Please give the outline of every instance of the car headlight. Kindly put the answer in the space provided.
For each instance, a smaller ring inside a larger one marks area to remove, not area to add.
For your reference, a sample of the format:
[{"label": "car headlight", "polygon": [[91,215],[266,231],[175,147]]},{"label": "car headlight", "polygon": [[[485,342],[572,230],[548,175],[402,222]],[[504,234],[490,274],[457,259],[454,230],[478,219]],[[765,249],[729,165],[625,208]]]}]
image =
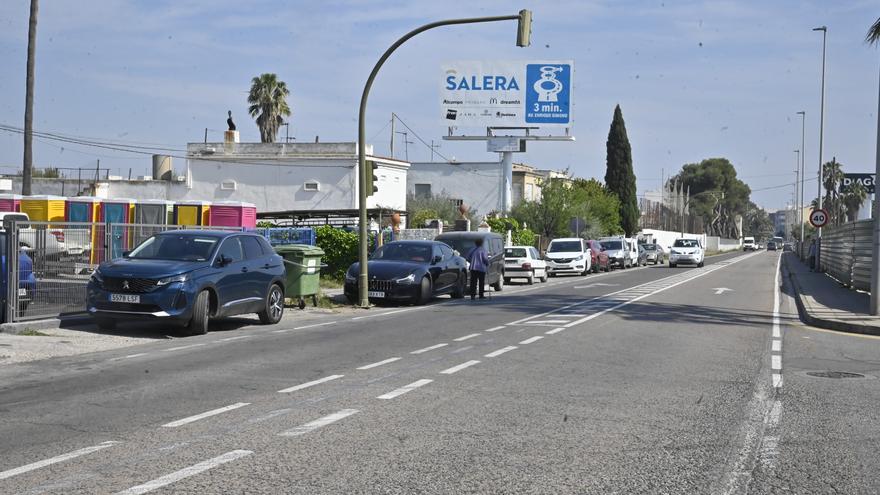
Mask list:
[{"label": "car headlight", "polygon": [[348,283],[352,284],[356,283],[357,279],[356,277],[349,272],[346,272],[345,277],[345,282]]},{"label": "car headlight", "polygon": [[401,284],[412,284],[415,280],[415,275],[416,274],[412,273],[407,276],[403,278],[397,279],[395,281],[396,283]]},{"label": "car headlight", "polygon": [[670,253],[674,255],[678,255],[679,253],[679,252],[675,250],[671,250]]},{"label": "car headlight", "polygon": [[95,269],[92,273],[90,277],[90,281],[95,283],[100,286],[103,284],[103,278],[101,274],[98,269]]},{"label": "car headlight", "polygon": [[156,283],[157,286],[162,286],[174,283],[181,282],[181,283],[186,281],[188,277],[188,274],[180,274],[182,275],[177,275],[160,279]]}]

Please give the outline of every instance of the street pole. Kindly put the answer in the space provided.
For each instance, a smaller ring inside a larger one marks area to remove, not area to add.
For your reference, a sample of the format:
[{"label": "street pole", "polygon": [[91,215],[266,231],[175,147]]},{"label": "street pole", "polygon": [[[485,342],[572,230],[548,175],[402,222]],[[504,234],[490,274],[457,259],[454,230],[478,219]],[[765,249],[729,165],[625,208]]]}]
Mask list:
[{"label": "street pole", "polygon": [[802,141],[800,157],[800,175],[801,179],[800,190],[801,201],[800,205],[801,217],[800,224],[801,234],[801,242],[803,243],[805,232],[805,223],[803,218],[803,214],[805,199],[804,194],[805,172],[805,111],[800,111],[796,113],[802,116]]},{"label": "street pole", "polygon": [[[800,159],[800,150],[793,150],[796,154],[796,169],[795,167],[796,180],[794,186],[794,208],[798,209],[795,213],[793,221],[797,222],[801,220],[801,213],[802,209],[799,209],[800,202],[798,196],[798,186],[800,179],[799,171]],[[802,236],[799,242],[803,241]],[[796,235],[796,231],[791,234]]]},{"label": "street pole", "polygon": [[369,308],[368,287],[368,232],[366,207],[367,197],[367,187],[373,187],[367,184],[366,163],[366,140],[365,117],[368,98],[371,87],[381,67],[394,51],[408,40],[425,31],[438,27],[451,25],[481,23],[515,20],[519,21],[519,27],[517,41],[518,46],[529,46],[529,40],[531,17],[531,12],[527,10],[521,10],[518,15],[455,19],[439,21],[424,25],[411,31],[393,43],[383,54],[373,68],[365,84],[360,102],[358,120],[358,186],[359,234],[359,267],[358,290],[359,307]]},{"label": "street pole", "polygon": [[[880,213],[880,202],[877,201],[876,188],[873,203],[873,242],[872,259],[870,301],[870,315],[876,315],[880,314],[880,299],[878,299],[880,284]],[[880,177],[880,84],[878,84],[878,116],[875,167],[875,189],[876,187],[876,177]]]},{"label": "street pole", "polygon": [[[823,204],[822,192],[823,180],[823,163],[824,117],[825,95],[825,72],[826,50],[827,29],[826,25],[813,29],[813,31],[821,31],[823,35],[822,62],[821,97],[820,110],[820,125],[819,148],[818,195],[818,207],[822,210]],[[821,266],[819,260],[821,256],[821,247],[822,227],[818,228],[817,237],[820,240],[817,246],[816,267]]]},{"label": "street pole", "polygon": [[506,218],[512,206],[512,184],[511,180],[512,174],[512,161],[513,151],[505,151],[501,153],[502,157],[502,174],[503,178],[502,197],[502,213]]}]

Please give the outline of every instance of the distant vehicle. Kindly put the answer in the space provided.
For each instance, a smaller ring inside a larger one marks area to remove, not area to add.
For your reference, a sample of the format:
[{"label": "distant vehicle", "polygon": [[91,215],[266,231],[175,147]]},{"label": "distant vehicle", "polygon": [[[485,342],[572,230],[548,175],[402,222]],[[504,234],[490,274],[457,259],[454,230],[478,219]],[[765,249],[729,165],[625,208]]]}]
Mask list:
[{"label": "distant vehicle", "polygon": [[754,237],[744,237],[743,240],[743,251],[753,251],[759,248],[757,246]]},{"label": "distant vehicle", "polygon": [[643,259],[645,266],[649,261],[654,265],[664,262],[662,247],[656,244],[640,244],[640,259]]},{"label": "distant vehicle", "polygon": [[776,241],[772,240],[771,240],[767,242],[767,250],[770,251],[776,251],[778,247]]},{"label": "distant vehicle", "polygon": [[610,260],[608,256],[604,251],[600,242],[595,240],[587,240],[586,242],[587,246],[591,252],[591,264],[593,273],[597,273],[603,270],[607,272],[611,270]]},{"label": "distant vehicle", "polygon": [[630,254],[630,249],[626,239],[622,236],[608,237],[600,238],[599,241],[608,257],[611,266],[616,266],[622,268],[629,268],[635,264]]},{"label": "distant vehicle", "polygon": [[791,242],[784,242],[783,245],[783,251],[792,251],[794,250],[793,243]]},{"label": "distant vehicle", "polygon": [[[420,305],[424,304],[437,295],[449,294],[454,298],[463,298],[467,289],[468,277],[466,261],[454,252],[450,246],[442,242],[434,241],[394,241],[386,244],[376,250],[368,261],[368,272],[370,276],[368,288],[368,298],[372,300],[409,302]],[[345,276],[344,292],[349,301],[354,302],[358,297],[358,277],[360,270],[360,264],[356,262],[350,266]]]},{"label": "distant vehicle", "polygon": [[[86,250],[90,249],[90,245],[76,245],[72,242],[66,244],[64,231],[60,229],[38,229],[28,226],[19,229],[19,245],[35,250],[40,246],[42,252],[36,253],[50,260],[56,260],[66,255],[76,255],[81,254]],[[4,221],[13,219],[20,222],[30,222],[27,213],[13,212],[0,212],[0,226],[5,230]]]},{"label": "distant vehicle", "polygon": [[675,240],[671,249],[669,259],[669,267],[674,268],[679,264],[692,264],[698,267],[704,266],[704,254],[703,249],[698,239],[690,239],[680,238]]},{"label": "distant vehicle", "polygon": [[638,242],[636,238],[624,238],[627,251],[631,261],[631,266],[639,266],[639,255]]},{"label": "distant vehicle", "polygon": [[547,265],[535,248],[530,246],[513,246],[505,248],[505,265],[504,269],[505,279],[505,283],[509,283],[511,279],[518,278],[525,278],[529,284],[533,284],[536,279],[542,282],[546,282],[548,278]]},{"label": "distant vehicle", "polygon": [[486,249],[490,264],[486,277],[486,284],[491,286],[496,291],[502,291],[505,281],[504,266],[505,262],[503,238],[499,234],[490,232],[445,232],[435,237],[435,241],[443,242],[459,253],[459,255],[466,258],[475,245],[475,239],[483,238],[483,247]]},{"label": "distant vehicle", "polygon": [[129,253],[124,253],[122,258],[102,263],[92,274],[87,287],[87,310],[101,329],[113,329],[119,321],[149,319],[186,325],[190,334],[207,334],[210,319],[256,312],[263,324],[275,324],[281,320],[284,308],[285,270],[283,260],[272,248],[262,235],[236,232],[180,230],[160,233],[149,237]]},{"label": "distant vehicle", "polygon": [[592,267],[592,256],[585,240],[578,238],[559,238],[551,241],[548,247],[545,258],[547,262],[548,273],[551,277],[561,274],[574,274],[587,275],[590,271]]}]

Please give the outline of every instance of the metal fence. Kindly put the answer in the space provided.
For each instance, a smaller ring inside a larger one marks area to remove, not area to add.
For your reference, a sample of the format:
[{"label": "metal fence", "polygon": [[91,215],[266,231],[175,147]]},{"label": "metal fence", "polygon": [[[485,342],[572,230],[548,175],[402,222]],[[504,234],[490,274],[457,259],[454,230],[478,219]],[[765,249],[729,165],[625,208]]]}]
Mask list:
[{"label": "metal fence", "polygon": [[118,258],[147,238],[157,233],[169,230],[190,229],[209,230],[243,230],[239,228],[167,225],[16,221],[7,221],[3,226],[6,233],[6,253],[20,252],[19,256],[8,256],[6,305],[5,318],[7,322],[48,318],[86,312],[86,286],[93,270],[102,262]]},{"label": "metal fence", "polygon": [[848,286],[860,290],[870,290],[870,272],[872,253],[873,220],[868,219],[823,229],[820,253],[820,264],[821,270]]}]

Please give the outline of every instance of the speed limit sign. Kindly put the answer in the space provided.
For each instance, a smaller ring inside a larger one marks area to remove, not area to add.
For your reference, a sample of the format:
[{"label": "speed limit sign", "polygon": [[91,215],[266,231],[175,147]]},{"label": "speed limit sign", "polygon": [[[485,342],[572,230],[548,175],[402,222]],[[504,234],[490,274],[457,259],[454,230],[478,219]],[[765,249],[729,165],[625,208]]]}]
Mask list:
[{"label": "speed limit sign", "polygon": [[822,209],[818,209],[811,212],[809,220],[811,225],[816,228],[820,228],[826,225],[828,221],[828,214],[826,210]]}]

